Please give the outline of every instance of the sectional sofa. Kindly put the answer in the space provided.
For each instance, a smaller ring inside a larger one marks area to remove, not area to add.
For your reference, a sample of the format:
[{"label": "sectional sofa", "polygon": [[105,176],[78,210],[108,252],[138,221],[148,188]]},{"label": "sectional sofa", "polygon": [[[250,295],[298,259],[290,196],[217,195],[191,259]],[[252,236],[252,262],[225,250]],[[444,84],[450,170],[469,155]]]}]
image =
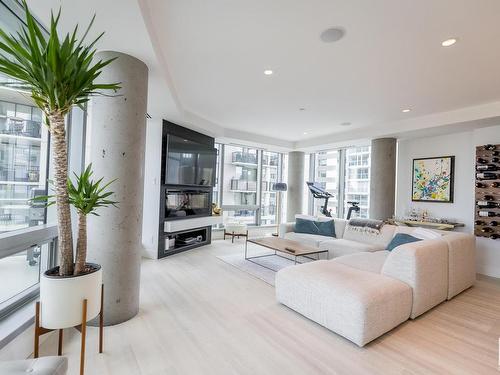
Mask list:
[{"label": "sectional sofa", "polygon": [[280,237],[297,241],[328,250],[331,260],[321,260],[283,269],[276,274],[276,297],[279,302],[357,344],[363,346],[409,319],[414,319],[445,300],[449,300],[475,283],[475,237],[469,234],[450,232],[434,232],[431,238],[398,246],[391,251],[384,250],[397,233],[413,234],[415,229],[407,227],[399,227],[386,224],[378,231],[361,231],[344,220],[335,219],[336,238],[294,232],[294,223],[281,224]]}]

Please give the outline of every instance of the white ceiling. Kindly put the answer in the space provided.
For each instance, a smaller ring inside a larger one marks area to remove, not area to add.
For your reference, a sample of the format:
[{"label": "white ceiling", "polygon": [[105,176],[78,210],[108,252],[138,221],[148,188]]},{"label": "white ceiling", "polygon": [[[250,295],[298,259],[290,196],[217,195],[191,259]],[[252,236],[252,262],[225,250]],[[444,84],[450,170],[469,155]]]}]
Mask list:
[{"label": "white ceiling", "polygon": [[[84,1],[39,0],[28,2],[42,20],[47,21],[47,8],[56,7],[62,2],[64,27],[88,19],[97,12],[96,30],[108,31],[99,48],[117,50],[139,57],[150,66],[150,86],[149,111],[154,117],[171,119],[222,137],[302,149],[358,139],[397,134],[440,126],[445,126],[500,116],[500,47],[500,2],[496,0],[259,0],[246,1],[230,0],[90,0]],[[338,25],[346,30],[345,38],[334,44],[321,43],[319,36],[323,29]],[[440,41],[455,36],[460,40],[454,47],[443,48]],[[265,68],[276,72],[271,76],[263,75]],[[413,112],[402,114],[401,109],[411,107]],[[339,126],[345,121],[353,123],[350,127]]]}]

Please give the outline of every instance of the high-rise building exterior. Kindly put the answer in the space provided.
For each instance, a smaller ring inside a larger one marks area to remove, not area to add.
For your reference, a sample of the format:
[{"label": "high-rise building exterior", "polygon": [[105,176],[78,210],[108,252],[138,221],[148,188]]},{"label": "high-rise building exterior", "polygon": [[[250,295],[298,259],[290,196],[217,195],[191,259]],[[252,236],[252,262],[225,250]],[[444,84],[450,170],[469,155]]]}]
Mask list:
[{"label": "high-rise building exterior", "polygon": [[345,176],[344,202],[345,208],[346,213],[349,205],[348,202],[352,201],[359,202],[360,210],[359,214],[352,216],[358,216],[364,218],[368,217],[370,180],[370,146],[364,146],[362,147],[355,147],[346,149]]},{"label": "high-rise building exterior", "polygon": [[45,210],[42,204],[30,200],[36,196],[46,195],[47,169],[48,132],[42,124],[42,112],[32,105],[31,101],[23,94],[11,90],[1,89],[0,94],[0,232],[4,232],[41,224],[45,219]]},{"label": "high-rise building exterior", "polygon": [[[339,158],[340,154],[338,150],[332,151],[324,151],[316,153],[315,172],[315,177],[314,182],[333,195],[335,196],[330,199],[327,208],[330,210],[333,217],[338,217],[339,180]],[[320,212],[323,205],[323,200],[314,199],[314,211],[316,214]]]}]

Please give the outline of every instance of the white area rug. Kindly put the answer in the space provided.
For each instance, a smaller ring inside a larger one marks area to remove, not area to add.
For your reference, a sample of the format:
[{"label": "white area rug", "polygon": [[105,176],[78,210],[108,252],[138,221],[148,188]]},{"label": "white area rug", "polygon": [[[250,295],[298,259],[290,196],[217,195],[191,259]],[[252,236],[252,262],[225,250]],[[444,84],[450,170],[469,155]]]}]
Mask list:
[{"label": "white area rug", "polygon": [[[269,284],[273,286],[275,285],[275,278],[276,272],[285,267],[294,266],[294,259],[288,259],[278,256],[272,256],[253,259],[250,261],[245,259],[243,253],[234,254],[217,256],[217,258]],[[301,257],[298,261],[302,262],[309,261]]]}]

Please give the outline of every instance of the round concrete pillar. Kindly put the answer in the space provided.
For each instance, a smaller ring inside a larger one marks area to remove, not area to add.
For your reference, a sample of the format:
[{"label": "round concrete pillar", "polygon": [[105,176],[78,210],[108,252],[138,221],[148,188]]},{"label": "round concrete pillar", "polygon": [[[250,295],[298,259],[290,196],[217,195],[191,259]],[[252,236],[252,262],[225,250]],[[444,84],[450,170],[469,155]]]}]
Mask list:
[{"label": "round concrete pillar", "polygon": [[295,221],[295,215],[302,213],[305,181],[304,180],[304,174],[305,152],[293,151],[288,153],[288,174],[287,209],[287,222]]},{"label": "round concrete pillar", "polygon": [[371,141],[371,160],[370,183],[370,200],[369,217],[372,219],[379,219],[384,220],[392,217],[395,209],[396,162],[396,152],[397,140],[394,138],[382,138]]},{"label": "round concrete pillar", "polygon": [[121,82],[121,89],[116,97],[94,96],[89,104],[89,135],[87,139],[88,161],[92,163],[95,177],[103,177],[106,181],[117,179],[109,188],[115,192],[113,199],[119,202],[117,209],[112,207],[99,210],[99,216],[91,216],[88,220],[88,261],[101,264],[103,271],[104,294],[105,298],[104,307],[105,325],[112,325],[127,321],[138,313],[139,305],[142,211],[144,175],[144,161],[146,126],[148,68],[143,62],[126,54],[109,51],[96,53],[96,59],[118,58],[105,68],[98,80],[106,83]]}]

